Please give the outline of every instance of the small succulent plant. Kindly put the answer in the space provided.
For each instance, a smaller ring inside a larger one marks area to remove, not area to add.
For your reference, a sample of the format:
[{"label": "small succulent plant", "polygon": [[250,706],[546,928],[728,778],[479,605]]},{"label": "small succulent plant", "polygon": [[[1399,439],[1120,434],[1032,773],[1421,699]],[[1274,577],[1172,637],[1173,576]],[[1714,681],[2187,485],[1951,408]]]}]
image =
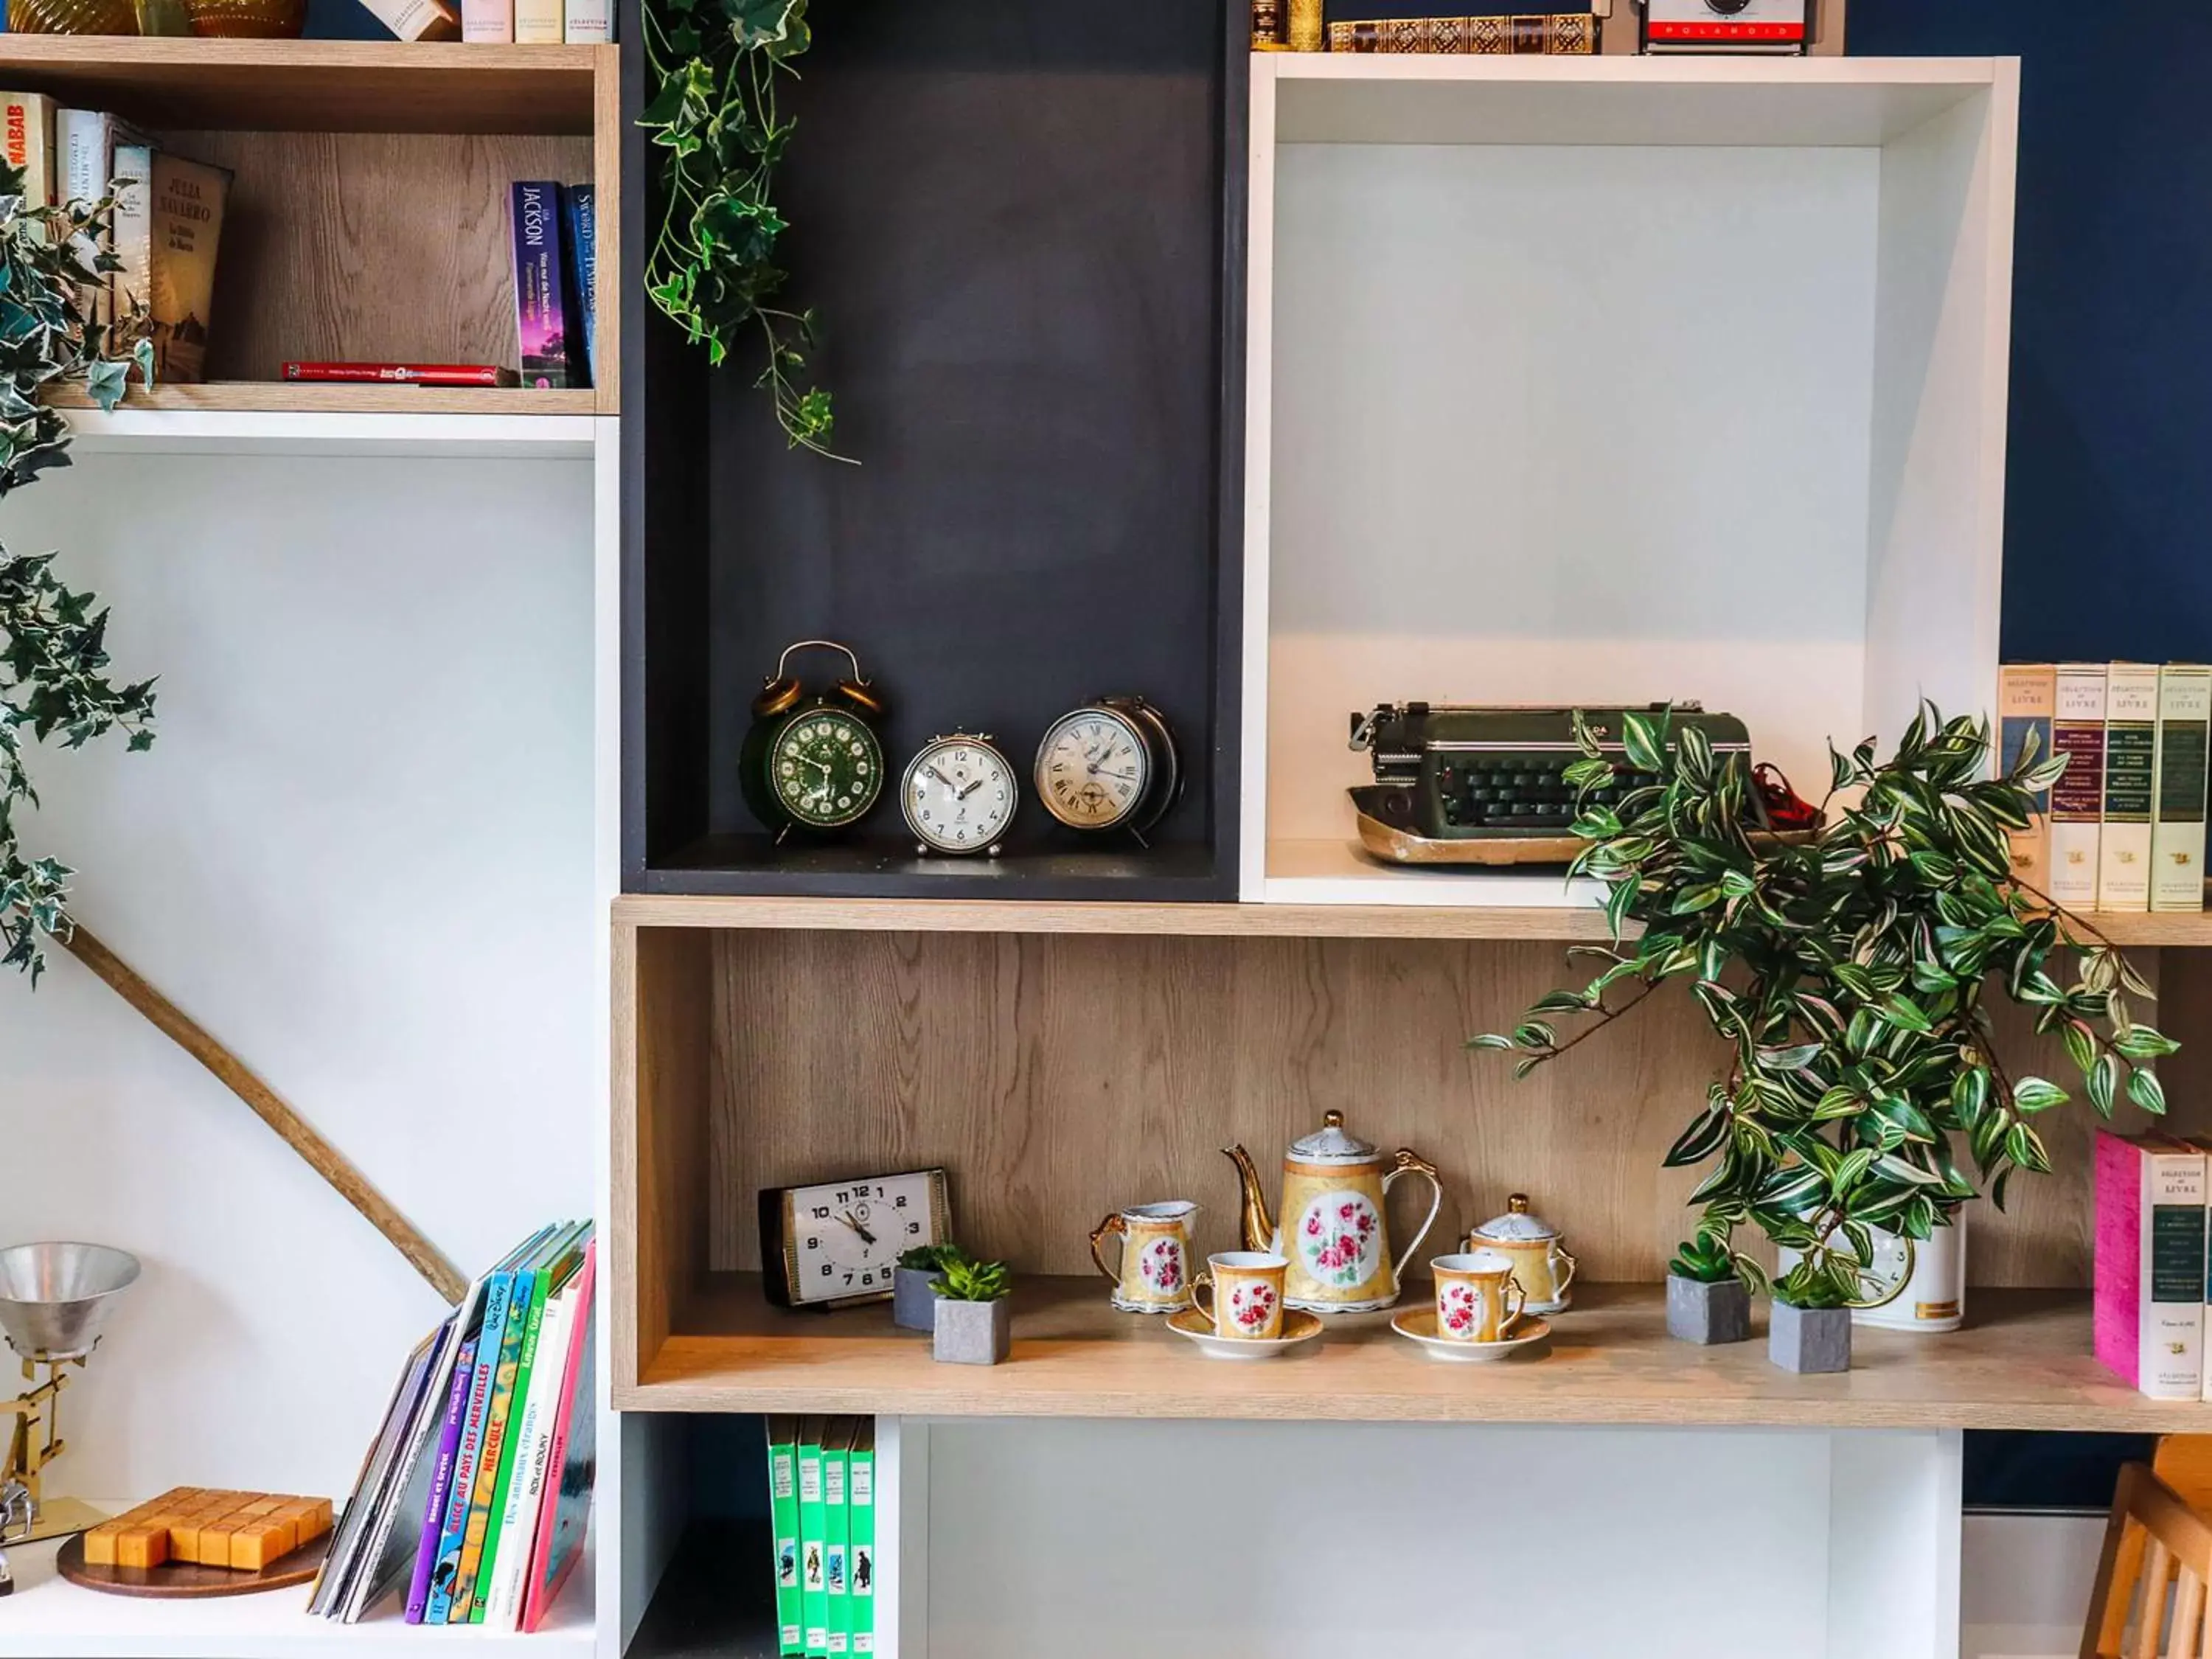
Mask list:
[{"label": "small succulent plant", "polygon": [[943,1263],[939,1278],[931,1287],[940,1298],[958,1302],[988,1303],[1003,1299],[1011,1292],[1011,1269],[1002,1261],[978,1262],[962,1255]]}]

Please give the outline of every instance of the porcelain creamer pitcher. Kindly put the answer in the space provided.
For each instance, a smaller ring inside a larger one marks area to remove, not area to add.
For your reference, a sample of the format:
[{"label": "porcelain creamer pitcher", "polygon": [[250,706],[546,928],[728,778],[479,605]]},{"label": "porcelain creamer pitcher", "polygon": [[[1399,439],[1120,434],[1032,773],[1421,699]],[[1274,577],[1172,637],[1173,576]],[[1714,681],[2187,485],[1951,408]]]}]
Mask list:
[{"label": "porcelain creamer pitcher", "polygon": [[[1237,1166],[1243,1188],[1243,1240],[1247,1250],[1277,1252],[1288,1260],[1285,1299],[1288,1306],[1323,1313],[1370,1311],[1395,1304],[1400,1292],[1400,1267],[1418,1249],[1436,1218],[1442,1200],[1436,1167],[1407,1148],[1389,1155],[1344,1130],[1342,1113],[1327,1112],[1322,1128],[1294,1142],[1285,1160],[1280,1225],[1271,1217],[1258,1170],[1242,1145],[1224,1150]],[[1413,1237],[1394,1259],[1389,1245],[1383,1202],[1389,1188],[1409,1172],[1428,1181],[1432,1193],[1428,1212]]]}]

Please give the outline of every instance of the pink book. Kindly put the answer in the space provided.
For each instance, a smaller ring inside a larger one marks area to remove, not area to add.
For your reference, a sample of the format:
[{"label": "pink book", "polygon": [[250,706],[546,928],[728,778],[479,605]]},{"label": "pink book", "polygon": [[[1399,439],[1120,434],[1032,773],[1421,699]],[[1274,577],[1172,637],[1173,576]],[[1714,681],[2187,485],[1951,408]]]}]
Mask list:
[{"label": "pink book", "polygon": [[595,1459],[596,1389],[594,1386],[592,1332],[595,1323],[596,1239],[587,1246],[575,1291],[583,1314],[572,1328],[548,1463],[549,1473],[539,1510],[520,1630],[534,1634],[556,1601],[566,1579],[581,1555],[592,1502]]},{"label": "pink book", "polygon": [[2206,1154],[2184,1143],[2156,1133],[2129,1138],[2100,1130],[2095,1152],[2096,1202],[2094,1322],[2094,1352],[2099,1361],[2145,1395],[2157,1398],[2197,1400],[2202,1392],[2206,1272]]}]

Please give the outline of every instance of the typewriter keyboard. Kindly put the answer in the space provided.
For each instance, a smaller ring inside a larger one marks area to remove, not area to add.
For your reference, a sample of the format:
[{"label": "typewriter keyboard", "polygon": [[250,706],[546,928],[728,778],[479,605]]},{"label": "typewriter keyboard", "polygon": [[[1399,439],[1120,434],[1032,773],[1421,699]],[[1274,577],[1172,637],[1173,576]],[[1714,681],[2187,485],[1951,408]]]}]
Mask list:
[{"label": "typewriter keyboard", "polygon": [[[1565,781],[1565,761],[1554,762],[1548,757],[1502,756],[1476,758],[1439,767],[1437,776],[1446,823],[1457,829],[1496,831],[1538,831],[1565,836],[1577,815],[1577,791]],[[1656,775],[1616,764],[1615,782],[1583,798],[1591,804],[1615,805],[1632,790],[1659,781]]]}]

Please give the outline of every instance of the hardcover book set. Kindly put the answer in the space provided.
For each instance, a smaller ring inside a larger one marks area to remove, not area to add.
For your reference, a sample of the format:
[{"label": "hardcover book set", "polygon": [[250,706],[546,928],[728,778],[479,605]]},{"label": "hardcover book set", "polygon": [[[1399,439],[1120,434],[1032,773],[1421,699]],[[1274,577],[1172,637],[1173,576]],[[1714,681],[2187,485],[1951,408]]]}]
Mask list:
[{"label": "hardcover book set", "polygon": [[1406,0],[1254,0],[1253,37],[1255,50],[1382,53],[1588,55],[1607,51],[1632,51],[1652,54],[1800,55],[1841,49],[1843,0],[1827,0],[1825,29],[1814,0],[1463,0],[1444,6]]},{"label": "hardcover book set", "polygon": [[827,1656],[873,1654],[875,1648],[876,1537],[875,1425],[872,1417],[781,1417],[768,1419],[769,1487],[780,1653],[786,1659],[826,1659]]}]

